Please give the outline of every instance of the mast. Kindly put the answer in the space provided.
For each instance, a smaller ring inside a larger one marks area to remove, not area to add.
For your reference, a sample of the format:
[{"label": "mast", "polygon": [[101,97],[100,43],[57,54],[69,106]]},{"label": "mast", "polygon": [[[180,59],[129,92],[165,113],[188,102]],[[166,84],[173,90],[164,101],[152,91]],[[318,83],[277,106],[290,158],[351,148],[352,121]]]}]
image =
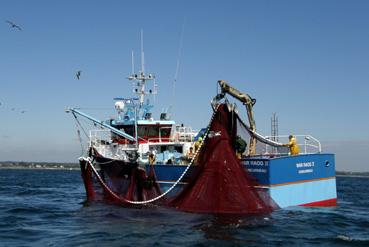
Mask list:
[{"label": "mast", "polygon": [[[274,114],[273,112],[271,119],[271,137],[272,141],[277,142],[279,141],[278,134],[278,117],[275,112]],[[277,153],[277,148],[275,147],[272,148],[273,152],[273,153]]]},{"label": "mast", "polygon": [[143,30],[141,30],[141,74],[144,74],[144,56],[143,41]]},{"label": "mast", "polygon": [[[133,86],[133,92],[139,96],[139,100],[140,106],[144,105],[145,97],[145,95],[153,95],[157,94],[157,85],[155,81],[155,76],[151,74],[146,75],[145,72],[145,65],[143,39],[143,32],[141,29],[141,70],[139,74],[135,74],[134,69],[134,63],[133,50],[132,53],[132,75],[128,77],[129,80],[134,81]],[[146,82],[153,80],[153,85],[152,89],[147,89],[146,86]]]},{"label": "mast", "polygon": [[279,141],[278,138],[278,118],[276,114],[277,113],[273,113],[271,119],[271,132],[272,140],[277,142]]},{"label": "mast", "polygon": [[131,61],[132,69],[131,74],[134,75],[134,70],[135,72],[134,65],[134,51],[132,48],[131,57]]}]

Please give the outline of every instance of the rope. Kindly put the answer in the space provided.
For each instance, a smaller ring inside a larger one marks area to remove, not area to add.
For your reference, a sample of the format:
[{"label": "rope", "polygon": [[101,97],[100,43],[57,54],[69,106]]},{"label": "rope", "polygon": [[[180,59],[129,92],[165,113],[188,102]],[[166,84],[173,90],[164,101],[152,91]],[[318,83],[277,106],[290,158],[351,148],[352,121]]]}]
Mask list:
[{"label": "rope", "polygon": [[81,157],[80,160],[84,160],[84,161],[88,162],[88,163],[93,171],[95,175],[99,181],[102,187],[103,187],[116,199],[120,201],[128,202],[129,201],[124,198],[122,198],[117,195],[106,185],[101,177],[98,173],[93,165],[92,166],[91,159],[89,158]]},{"label": "rope", "polygon": [[237,113],[237,117],[241,124],[249,133],[251,135],[257,139],[259,141],[265,144],[267,144],[274,147],[282,147],[283,145],[283,144],[278,142],[266,139],[265,137],[261,135],[256,132],[252,131],[246,123],[242,120],[238,114]]},{"label": "rope", "polygon": [[177,185],[183,178],[197,157],[200,151],[201,151],[209,132],[212,123],[219,106],[218,104],[216,108],[214,111],[210,121],[207,127],[203,140],[200,145],[198,149],[188,165],[184,171],[175,183],[166,191],[162,194],[156,197],[149,200],[141,201],[132,201],[122,198],[116,194],[105,184],[100,176],[95,169],[92,163],[91,162],[90,158],[86,158],[82,157],[80,159],[87,161],[89,165],[90,165],[103,187],[107,189],[114,197],[127,203],[138,205],[141,204],[145,204],[153,202],[159,200],[175,188]]},{"label": "rope", "polygon": [[114,160],[112,160],[105,162],[99,162],[98,161],[99,165],[104,164],[108,164],[113,162],[117,160],[112,159]]},{"label": "rope", "polygon": [[76,113],[72,113],[76,121],[76,122],[82,130],[87,138],[89,139],[89,136],[82,126],[77,117],[75,114]]},{"label": "rope", "polygon": [[[83,155],[85,149],[84,148],[84,147],[80,133],[80,131],[81,130],[77,129],[78,140],[79,140],[81,148],[81,155]],[[77,127],[78,129],[78,126]]]},{"label": "rope", "polygon": [[79,125],[77,123],[78,121],[75,115],[73,114],[75,118],[77,121],[75,123],[77,131],[78,139],[80,143],[81,149],[81,155],[83,155],[85,148],[84,150],[84,146],[83,144],[81,135]]}]

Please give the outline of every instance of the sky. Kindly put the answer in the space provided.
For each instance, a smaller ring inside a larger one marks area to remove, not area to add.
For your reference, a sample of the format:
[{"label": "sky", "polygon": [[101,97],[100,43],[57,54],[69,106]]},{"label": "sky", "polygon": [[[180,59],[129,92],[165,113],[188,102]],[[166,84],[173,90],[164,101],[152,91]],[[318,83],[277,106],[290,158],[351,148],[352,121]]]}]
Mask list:
[{"label": "sky", "polygon": [[[222,79],[228,81],[231,85],[257,99],[254,109],[257,131],[264,135],[270,135],[270,119],[274,111],[279,117],[279,134],[309,134],[320,140],[323,146],[323,152],[336,153],[336,169],[348,171],[369,171],[369,163],[366,155],[369,150],[369,1],[318,0],[300,1],[130,1],[81,1],[1,0],[0,8],[0,161],[28,161],[75,162],[81,153],[73,117],[63,111],[68,107],[82,107],[98,118],[105,119],[114,114],[114,97],[132,97],[130,82],[126,78],[131,72],[131,49],[135,51],[136,69],[139,65],[140,33],[143,29],[146,71],[155,74],[159,85],[159,93],[155,100],[154,116],[171,104],[173,116],[176,121],[199,129],[207,125],[212,112],[209,102],[216,93],[216,81]],[[6,20],[11,20],[21,27],[22,31],[10,27]],[[178,60],[180,64],[174,91],[173,86]],[[81,80],[76,80],[75,74],[77,70],[82,70]]]}]

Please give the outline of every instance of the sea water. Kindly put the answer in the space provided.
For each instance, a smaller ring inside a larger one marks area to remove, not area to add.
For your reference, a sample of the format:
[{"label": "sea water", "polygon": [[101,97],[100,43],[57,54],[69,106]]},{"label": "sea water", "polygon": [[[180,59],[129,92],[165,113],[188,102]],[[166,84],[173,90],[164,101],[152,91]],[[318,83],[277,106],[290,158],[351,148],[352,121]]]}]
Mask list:
[{"label": "sea water", "polygon": [[338,207],[332,208],[311,208],[295,207],[278,210],[268,215],[248,217],[223,217],[181,212],[168,208],[155,207],[139,208],[129,208],[99,203],[85,203],[85,193],[83,183],[78,171],[15,169],[0,169],[0,246],[189,246],[369,246],[369,178],[337,177]]}]

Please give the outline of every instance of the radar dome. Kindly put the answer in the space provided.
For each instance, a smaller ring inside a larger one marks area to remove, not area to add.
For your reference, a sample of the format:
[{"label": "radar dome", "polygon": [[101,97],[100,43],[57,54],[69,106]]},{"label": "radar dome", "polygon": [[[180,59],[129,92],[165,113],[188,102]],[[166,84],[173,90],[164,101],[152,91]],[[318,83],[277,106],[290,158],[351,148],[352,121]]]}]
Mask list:
[{"label": "radar dome", "polygon": [[125,105],[123,101],[117,101],[115,104],[115,109],[119,112],[123,111]]}]

